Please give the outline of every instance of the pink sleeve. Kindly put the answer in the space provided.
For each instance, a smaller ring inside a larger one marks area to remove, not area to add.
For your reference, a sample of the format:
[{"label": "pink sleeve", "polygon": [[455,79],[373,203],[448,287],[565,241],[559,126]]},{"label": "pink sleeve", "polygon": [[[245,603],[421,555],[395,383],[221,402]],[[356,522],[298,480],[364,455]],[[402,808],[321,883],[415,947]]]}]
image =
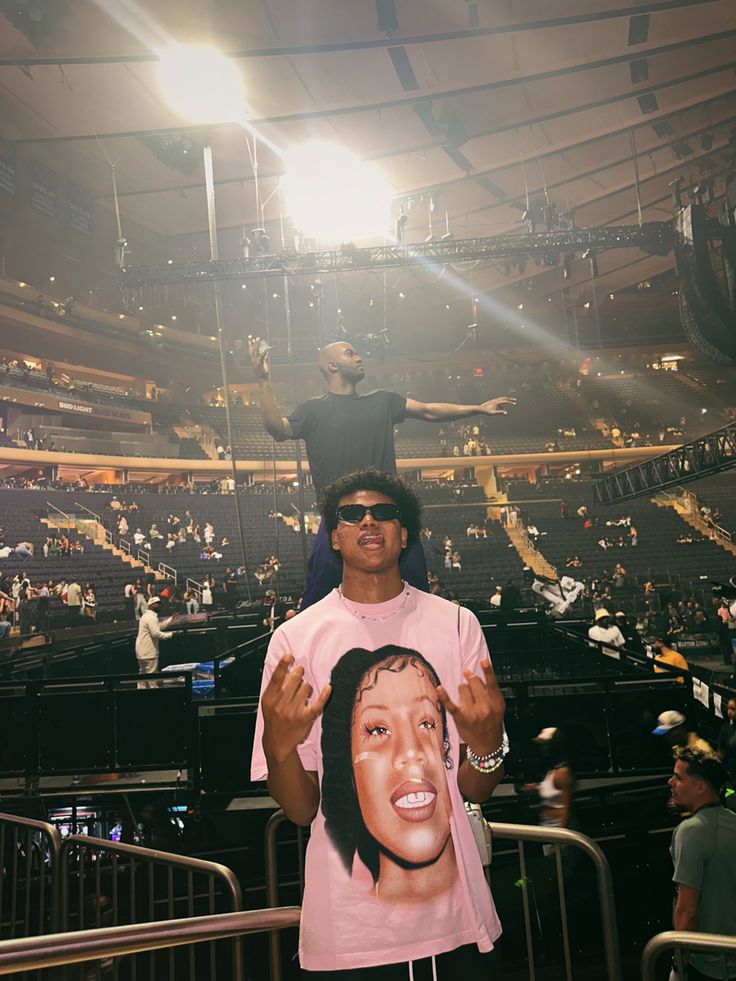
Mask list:
[{"label": "pink sleeve", "polygon": [[460,608],[459,628],[462,665],[463,670],[468,669],[480,677],[484,677],[479,663],[485,658],[490,659],[490,654],[479,622],[472,612],[464,608]]},{"label": "pink sleeve", "polygon": [[[279,629],[274,632],[269,645],[264,664],[261,687],[261,696],[268,683],[275,668],[283,654],[289,652],[291,646],[283,630]],[[250,776],[251,781],[263,781],[267,779],[268,773],[267,765],[262,745],[263,731],[263,720],[259,697],[259,702],[254,735]],[[317,771],[319,749],[316,734],[317,726],[315,725],[307,739],[297,749],[305,771]],[[308,668],[305,664],[305,680],[312,683]]]}]

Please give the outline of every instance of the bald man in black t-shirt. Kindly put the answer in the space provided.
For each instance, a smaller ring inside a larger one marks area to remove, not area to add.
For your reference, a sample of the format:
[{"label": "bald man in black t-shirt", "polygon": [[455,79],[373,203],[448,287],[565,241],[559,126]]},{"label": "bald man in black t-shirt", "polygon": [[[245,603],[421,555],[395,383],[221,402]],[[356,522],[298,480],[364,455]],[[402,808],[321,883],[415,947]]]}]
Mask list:
[{"label": "bald man in black t-shirt", "polygon": [[[394,426],[409,418],[433,422],[444,422],[466,418],[476,414],[490,415],[507,414],[507,407],[516,404],[515,398],[501,397],[478,405],[462,405],[446,403],[422,403],[382,389],[359,396],[355,388],[366,375],[362,357],[349,342],[333,342],[320,351],[319,367],[327,386],[326,395],[303,402],[287,417],[283,416],[276,402],[269,380],[268,352],[260,354],[260,338],[249,338],[249,354],[259,386],[261,413],[266,430],[277,442],[300,438],[304,440],[312,478],[318,493],[337,478],[354,471],[371,467],[384,472],[396,473]],[[302,604],[302,610],[327,595],[341,580],[341,570],[321,525],[309,559],[308,580]],[[418,542],[402,554],[400,568],[406,581],[418,588],[428,591],[426,562]]]}]

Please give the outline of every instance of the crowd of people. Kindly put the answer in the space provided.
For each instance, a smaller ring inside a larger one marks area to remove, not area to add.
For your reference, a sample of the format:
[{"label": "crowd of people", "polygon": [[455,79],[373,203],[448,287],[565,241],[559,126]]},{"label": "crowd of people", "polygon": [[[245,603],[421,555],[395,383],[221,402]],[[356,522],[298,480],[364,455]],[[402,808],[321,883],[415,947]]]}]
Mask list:
[{"label": "crowd of people", "polygon": [[76,613],[87,620],[94,622],[97,617],[97,597],[94,584],[86,580],[83,586],[73,574],[67,578],[32,581],[26,573],[17,573],[11,578],[9,574],[0,574],[0,640],[9,635],[13,626],[18,626],[21,635],[49,631],[52,598],[57,598],[62,606],[72,614]]}]

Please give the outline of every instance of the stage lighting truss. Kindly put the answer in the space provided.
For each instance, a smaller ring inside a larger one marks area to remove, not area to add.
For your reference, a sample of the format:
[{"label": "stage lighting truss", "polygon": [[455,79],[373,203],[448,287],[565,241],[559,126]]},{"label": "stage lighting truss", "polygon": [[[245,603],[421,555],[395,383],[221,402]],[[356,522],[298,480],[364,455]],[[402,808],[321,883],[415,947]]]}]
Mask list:
[{"label": "stage lighting truss", "polygon": [[159,265],[127,266],[122,269],[121,284],[125,289],[213,281],[240,280],[298,275],[314,275],[356,271],[371,271],[417,265],[427,267],[471,261],[480,262],[512,257],[530,258],[547,265],[554,259],[558,262],[563,254],[596,250],[636,247],[655,255],[665,255],[673,248],[672,222],[651,222],[640,225],[633,225],[553,230],[531,234],[434,241],[411,244],[400,243],[364,248],[346,245],[336,249],[301,253],[295,250],[286,250],[270,255],[254,255],[206,262],[180,261]]},{"label": "stage lighting truss", "polygon": [[611,504],[650,494],[702,478],[736,466],[736,424],[732,423],[642,463],[611,474],[592,486],[594,503],[601,505]]}]

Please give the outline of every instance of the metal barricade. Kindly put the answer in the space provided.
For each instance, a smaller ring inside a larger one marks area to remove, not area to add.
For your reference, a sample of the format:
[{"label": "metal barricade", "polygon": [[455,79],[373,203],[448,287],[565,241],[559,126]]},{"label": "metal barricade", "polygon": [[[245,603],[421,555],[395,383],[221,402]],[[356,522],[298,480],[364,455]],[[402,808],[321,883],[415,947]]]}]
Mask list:
[{"label": "metal barricade", "polygon": [[177,947],[234,938],[236,944],[243,935],[287,928],[299,924],[300,907],[286,907],[275,910],[257,910],[90,930],[74,933],[55,934],[37,938],[0,942],[0,975],[46,969],[114,957],[116,965],[121,956],[166,949],[170,951]]},{"label": "metal barricade", "polygon": [[[76,834],[65,839],[62,845],[60,882],[61,910],[60,929],[69,931],[169,920],[242,910],[241,888],[235,874],[223,865],[194,858]],[[242,944],[237,938],[230,947],[230,958],[210,944],[206,958],[199,957],[190,949],[187,963],[176,963],[173,949],[168,956],[168,971],[163,973],[155,955],[150,952],[145,977],[152,981],[158,976],[176,977],[187,974],[190,981],[226,976],[229,965],[233,981],[242,979]],[[136,981],[136,967],[134,962],[127,976]],[[119,978],[119,965],[115,961],[113,978]]]},{"label": "metal barricade", "polygon": [[736,936],[679,931],[667,931],[656,935],[647,942],[642,954],[642,981],[657,981],[657,963],[660,956],[666,951],[674,952],[679,978],[686,978],[681,956],[683,952],[696,953],[721,954],[723,962],[723,973],[719,976],[725,978],[736,977],[736,972],[729,973],[725,959],[729,953],[736,958]]},{"label": "metal barricade", "polygon": [[[560,929],[566,981],[572,981],[573,976],[569,926],[567,913],[568,899],[564,877],[562,849],[568,845],[578,849],[591,860],[595,873],[606,981],[621,981],[621,969],[617,922],[610,868],[604,853],[594,841],[579,832],[559,828],[489,822],[494,842],[502,840],[515,841],[518,847],[519,875],[517,882],[521,889],[524,933],[526,945],[529,981],[535,981],[536,975],[532,905],[535,906],[535,921],[539,923],[535,899],[531,894],[525,843],[532,842],[551,846],[554,858],[557,895],[559,905]],[[278,879],[277,836],[280,825],[289,820],[283,811],[276,811],[269,820],[265,832],[265,850],[267,902],[272,909],[278,906],[279,884]],[[296,840],[299,896],[303,893],[304,873],[304,829],[297,828]],[[271,981],[280,981],[280,939],[277,933],[271,933],[270,940],[272,972]]]},{"label": "metal barricade", "polygon": [[[272,814],[267,823],[265,833],[265,857],[266,901],[269,908],[277,908],[279,891],[278,870],[277,840],[278,828],[287,821],[296,831],[298,886],[300,901],[304,891],[305,835],[304,828],[291,824],[282,809]],[[276,931],[269,934],[269,947],[271,970],[271,981],[281,981],[281,947],[280,936]]]},{"label": "metal barricade", "polygon": [[61,837],[56,827],[43,822],[0,813],[0,940],[35,936],[59,929],[58,910],[58,883]]}]

